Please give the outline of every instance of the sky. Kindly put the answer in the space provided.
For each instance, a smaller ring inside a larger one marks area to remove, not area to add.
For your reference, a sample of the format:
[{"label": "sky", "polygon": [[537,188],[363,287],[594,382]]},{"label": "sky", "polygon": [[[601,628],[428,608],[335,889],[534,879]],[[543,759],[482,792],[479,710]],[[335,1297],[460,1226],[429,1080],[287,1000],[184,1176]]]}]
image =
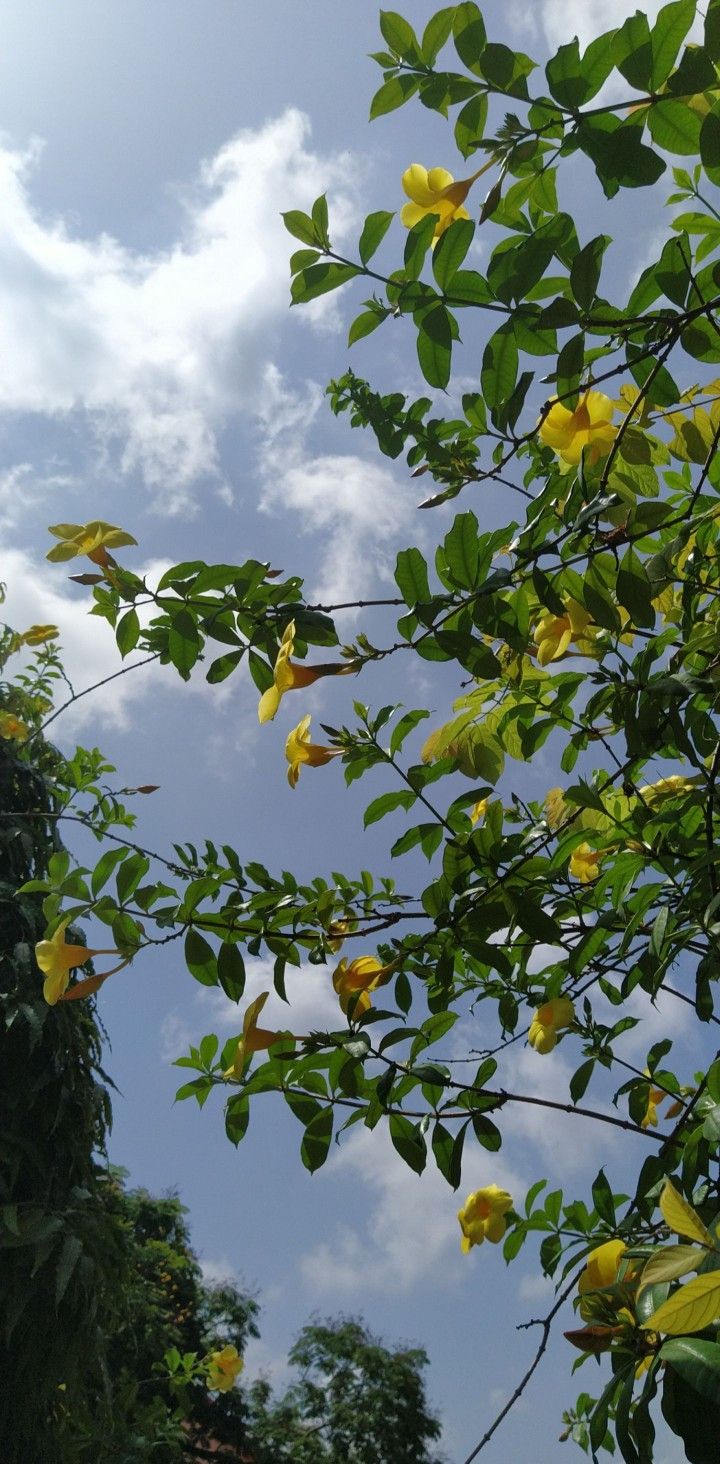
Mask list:
[{"label": "sky", "polygon": [[[376,5],[346,1],[143,0],[6,0],[0,30],[0,531],[9,623],[58,623],[71,681],[78,691],[117,669],[111,636],[88,612],[88,594],[45,561],[48,523],[103,518],[129,529],[140,545],[124,562],[150,576],[187,557],[239,562],[251,556],[305,577],[311,599],[348,600],[386,594],[398,548],[431,542],[452,511],[417,515],[417,483],[327,409],[323,387],[349,364],[345,331],[363,291],[344,291],[301,311],[288,309],[289,240],[278,215],[328,192],[334,241],[351,246],[368,211],[401,206],[400,173],[413,160],[464,171],[442,119],[416,105],[370,126],[367,107],[380,75],[366,53],[379,47]],[[421,1179],[402,1166],[381,1132],[354,1131],[313,1178],[299,1163],[300,1128],[280,1104],[258,1105],[239,1151],[225,1141],[219,1103],[174,1105],[177,1055],[206,1031],[237,1031],[237,1012],[220,993],[195,986],[171,947],[135,964],[103,989],[100,1011],[110,1039],[106,1064],[117,1086],[110,1154],[137,1185],[180,1192],[208,1278],[234,1277],[261,1300],[262,1340],[251,1345],[247,1369],[283,1383],[287,1347],[310,1314],[360,1313],[388,1342],[410,1341],[428,1349],[430,1399],[441,1413],[448,1464],[461,1464],[528,1363],[537,1335],[514,1328],[550,1307],[552,1294],[529,1247],[510,1272],[492,1247],[461,1257],[455,1211],[472,1188],[494,1181],[520,1196],[539,1174],[580,1193],[603,1161],[624,1167],[624,1141],[605,1129],[601,1146],[580,1120],[512,1114],[501,1155],[469,1152],[458,1197],[430,1168]],[[282,754],[287,718],[260,729],[255,688],[241,676],[214,688],[154,666],[137,671],[77,703],[54,724],[59,746],[100,745],[118,769],[115,786],[161,785],[138,809],[139,835],[156,847],[208,837],[233,843],[241,855],[300,873],[385,867],[385,826],[362,832],[362,809],[383,788],[377,772],[346,792],[336,765],[288,790]],[[589,1366],[574,1386],[565,1342],[553,1340],[542,1373],[483,1456],[488,1464],[547,1464],[556,1460],[561,1408],[601,1380]],[[379,671],[358,691],[345,679],[311,688],[306,705],[316,718],[342,720],[351,695],[434,707],[440,721],[458,688],[417,664],[397,687],[397,673]],[[568,37],[562,0],[486,6],[493,36],[542,56]],[[383,388],[422,392],[408,329],[394,324],[354,349],[350,364]],[[662,200],[644,195],[627,207],[617,276],[643,268],[662,223]],[[307,967],[288,984],[299,1026],[336,1024],[327,971]],[[569,1046],[546,1065],[518,1045],[508,1061],[508,1076],[540,1093],[560,1093],[573,1064]],[[582,41],[622,19],[629,8],[618,0],[576,0],[572,19]],[[649,1014],[636,1055],[672,1023],[683,1052],[683,1022],[662,1008]],[[549,753],[523,775],[526,796],[543,796],[553,771]],[[468,331],[461,361],[464,382],[476,383],[478,338]],[[465,1020],[447,1054],[483,1043],[476,1023]],[[582,222],[597,218],[597,190],[568,200]],[[267,985],[268,969],[259,961],[250,974],[248,997]],[[673,1440],[663,1443],[656,1464],[676,1464],[681,1454]],[[418,29],[436,8],[422,1],[407,8]],[[504,523],[513,509],[490,498],[481,509]],[[269,1027],[286,1021],[274,996],[266,1009]],[[349,614],[339,624],[351,636],[361,624]],[[398,224],[389,238],[397,256],[403,242]],[[411,859],[401,877],[424,874]]]}]

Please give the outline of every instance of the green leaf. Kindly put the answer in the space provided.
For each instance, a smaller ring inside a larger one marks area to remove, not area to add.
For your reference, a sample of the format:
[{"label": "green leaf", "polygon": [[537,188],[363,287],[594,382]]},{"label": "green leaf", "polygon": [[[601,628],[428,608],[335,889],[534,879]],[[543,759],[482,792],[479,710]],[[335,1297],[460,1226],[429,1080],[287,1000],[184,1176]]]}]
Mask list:
[{"label": "green leaf", "polygon": [[697,1392],[673,1366],[667,1366],[664,1371],[662,1406],[663,1415],[669,1426],[682,1440],[686,1459],[692,1464],[717,1464],[717,1440],[720,1435],[720,1409],[712,1404],[707,1398],[701,1403]]},{"label": "green leaf", "polygon": [[414,546],[398,553],[395,571],[395,580],[408,608],[413,609],[418,603],[427,603],[431,598],[429,585],[427,564],[419,549]]},{"label": "green leaf", "polygon": [[407,1165],[417,1174],[421,1174],[425,1168],[427,1156],[426,1143],[416,1124],[402,1114],[392,1112],[389,1118],[389,1130],[391,1141],[396,1151]]},{"label": "green leaf", "polygon": [[651,90],[659,90],[668,77],[676,61],[680,47],[694,19],[696,10],[696,0],[672,0],[672,2],[663,6],[659,12],[651,33],[652,58]]},{"label": "green leaf", "polygon": [[588,243],[573,259],[570,270],[570,282],[574,298],[583,309],[589,310],[595,298],[600,277],[603,255],[611,241],[610,236],[599,235]]},{"label": "green leaf", "polygon": [[706,170],[717,170],[720,165],[720,117],[716,111],[712,111],[707,114],[702,123],[699,142],[701,160]]},{"label": "green leaf", "polygon": [[484,350],[481,374],[481,382],[483,395],[494,419],[502,409],[504,404],[511,395],[516,382],[518,365],[518,351],[512,322],[507,322],[489,340]]},{"label": "green leaf", "polygon": [[594,1070],[595,1063],[593,1059],[588,1059],[575,1071],[570,1080],[569,1087],[571,1099],[573,1104],[577,1104],[584,1095]]},{"label": "green leaf", "polygon": [[358,245],[359,256],[363,264],[367,264],[373,256],[383,239],[395,215],[391,211],[375,211],[366,217]]},{"label": "green leaf", "polygon": [[393,756],[400,750],[406,738],[418,724],[422,720],[429,716],[429,711],[424,709],[417,709],[406,713],[399,719],[392,732],[390,743],[390,751]]},{"label": "green leaf", "polygon": [[186,963],[190,972],[197,981],[206,986],[214,986],[218,984],[218,974],[216,958],[213,949],[205,939],[198,931],[191,927],[186,934],[184,946]]},{"label": "green leaf", "polygon": [[184,607],[173,613],[169,634],[168,648],[171,661],[183,679],[187,681],[200,653],[200,638],[196,622],[191,612]]},{"label": "green leaf", "polygon": [[238,946],[224,941],[219,948],[217,960],[217,970],[219,983],[226,996],[234,1002],[238,1002],[243,994],[245,986],[245,967],[242,954]]},{"label": "green leaf", "polygon": [[409,230],[404,249],[404,270],[408,279],[414,281],[419,278],[428,251],[434,236],[434,231],[438,221],[437,214],[429,213],[422,218]]},{"label": "green leaf", "polygon": [[384,321],[387,317],[387,311],[373,309],[362,312],[351,324],[348,334],[348,346],[352,346],[359,340],[373,333]]},{"label": "green leaf", "polygon": [[631,546],[626,552],[619,566],[617,578],[617,594],[619,602],[629,613],[634,624],[640,627],[654,627],[656,612],[652,602],[652,587],[642,562]]},{"label": "green leaf", "polygon": [[127,850],[120,848],[114,848],[106,851],[100,858],[91,875],[91,887],[93,895],[97,896],[118,864],[126,857]]},{"label": "green leaf", "polygon": [[137,644],[140,633],[140,622],[136,611],[133,607],[118,621],[115,632],[117,645],[122,658],[131,652]]},{"label": "green leaf", "polygon": [[701,119],[685,102],[668,99],[660,102],[650,110],[648,117],[648,129],[657,145],[670,153],[691,156],[696,155],[699,149],[701,129]]},{"label": "green leaf", "polygon": [[418,89],[419,82],[417,78],[405,73],[386,81],[375,94],[372,100],[370,110],[370,121],[401,107]]},{"label": "green leaf", "polygon": [[487,120],[488,108],[488,96],[484,93],[480,93],[476,96],[471,98],[461,109],[456,120],[454,132],[455,140],[461,154],[466,158],[475,151],[483,137]]},{"label": "green leaf", "polygon": [[244,1137],[249,1125],[250,1109],[248,1098],[243,1094],[234,1094],[227,1102],[225,1112],[225,1131],[230,1142],[237,1146]]},{"label": "green leaf", "polygon": [[412,27],[402,16],[394,12],[381,10],[379,17],[380,29],[384,39],[392,52],[406,60],[413,62],[419,59],[420,49],[418,42]]},{"label": "green leaf", "polygon": [[289,233],[308,245],[317,245],[319,241],[316,228],[311,217],[298,210],[291,210],[281,214],[285,226]]},{"label": "green leaf", "polygon": [[720,1315],[720,1273],[714,1272],[698,1276],[678,1289],[657,1309],[643,1326],[650,1330],[663,1332],[676,1336],[702,1331]]},{"label": "green leaf", "polygon": [[443,549],[449,573],[455,586],[465,589],[476,589],[478,580],[479,553],[478,534],[478,521],[474,513],[471,511],[457,515],[443,542]]},{"label": "green leaf", "polygon": [[456,219],[443,233],[434,251],[432,262],[433,273],[438,286],[444,291],[448,290],[472,243],[475,232],[475,224],[470,219]]},{"label": "green leaf", "polygon": [[562,105],[571,108],[580,107],[587,99],[589,90],[588,83],[583,75],[578,40],[576,35],[570,42],[559,47],[558,51],[547,63],[545,73],[551,95]]},{"label": "green leaf", "polygon": [[362,272],[355,266],[335,263],[330,261],[314,265],[300,271],[294,278],[291,285],[291,299],[293,304],[306,303],[338,288]]},{"label": "green leaf", "polygon": [[501,1133],[493,1121],[484,1113],[474,1112],[471,1120],[475,1136],[481,1146],[491,1152],[497,1152],[501,1149],[502,1143]]},{"label": "green leaf", "polygon": [[432,1138],[432,1149],[438,1168],[443,1176],[453,1189],[457,1189],[461,1181],[462,1155],[467,1125],[463,1125],[456,1136],[449,1131],[438,1121],[434,1126]]},{"label": "green leaf", "polygon": [[703,1339],[691,1337],[666,1341],[660,1351],[660,1358],[667,1363],[671,1363],[674,1369],[695,1392],[708,1399],[716,1405],[720,1407],[720,1344]]},{"label": "green leaf", "polygon": [[649,91],[653,65],[653,52],[647,15],[637,11],[629,17],[615,34],[612,49],[614,64],[631,86],[643,91]]},{"label": "green leaf", "polygon": [[461,60],[467,68],[477,76],[482,76],[479,62],[486,45],[486,32],[482,14],[475,3],[462,3],[455,6],[453,22],[453,37],[456,50]]},{"label": "green leaf", "polygon": [[241,662],[245,653],[245,647],[240,650],[228,653],[214,660],[210,665],[206,674],[206,681],[210,684],[218,684],[225,680]]},{"label": "green leaf", "polygon": [[366,809],[364,817],[364,828],[380,820],[387,814],[398,808],[408,809],[412,807],[416,800],[415,794],[409,790],[401,790],[382,795],[371,802]]},{"label": "green leaf", "polygon": [[58,1306],[64,1296],[73,1273],[83,1253],[83,1243],[79,1236],[70,1234],[63,1239],[57,1266],[55,1282],[55,1305]]},{"label": "green leaf", "polygon": [[418,327],[417,342],[417,352],[419,364],[424,377],[429,385],[444,390],[449,383],[451,364],[452,338],[451,316],[444,306],[438,305],[424,313],[422,320]]},{"label": "green leaf", "polygon": [[592,1193],[594,1205],[599,1217],[611,1226],[615,1226],[615,1206],[611,1187],[608,1182],[602,1167],[592,1184]]},{"label": "green leaf", "polygon": [[333,1109],[328,1106],[317,1113],[307,1126],[301,1144],[301,1158],[305,1167],[312,1173],[321,1167],[326,1162],[333,1130]]}]

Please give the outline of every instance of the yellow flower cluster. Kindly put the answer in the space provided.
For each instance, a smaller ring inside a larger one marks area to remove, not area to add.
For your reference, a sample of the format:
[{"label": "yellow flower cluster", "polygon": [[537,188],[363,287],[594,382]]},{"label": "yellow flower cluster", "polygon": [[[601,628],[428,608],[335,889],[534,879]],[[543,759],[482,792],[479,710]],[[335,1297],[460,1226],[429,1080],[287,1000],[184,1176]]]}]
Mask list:
[{"label": "yellow flower cluster", "polygon": [[389,982],[397,967],[396,961],[383,965],[373,956],[359,956],[349,963],[345,957],[339,963],[333,975],[333,986],[338,996],[342,1010],[355,1019],[367,1012],[372,1005],[370,993]]},{"label": "yellow flower cluster", "polygon": [[403,206],[400,215],[401,221],[408,230],[429,214],[434,214],[437,219],[434,231],[434,244],[456,219],[469,219],[470,215],[463,205],[474,182],[492,163],[485,165],[468,179],[456,181],[444,167],[427,168],[415,162],[407,168],[401,178],[403,190],[411,201]]},{"label": "yellow flower cluster", "polygon": [[53,935],[38,942],[35,947],[36,962],[44,977],[43,996],[48,1005],[55,1005],[58,1001],[74,999],[92,994],[108,977],[128,964],[127,958],[108,971],[85,979],[68,991],[71,971],[83,965],[89,960],[99,955],[119,955],[116,949],[91,949],[81,945],[67,943],[65,937],[69,922],[67,918],[58,926]]},{"label": "yellow flower cluster", "polygon": [[556,1045],[559,1032],[569,1027],[575,1019],[575,1012],[573,1002],[568,997],[558,997],[547,1002],[535,1010],[528,1033],[529,1044],[540,1054],[546,1054],[553,1050]]},{"label": "yellow flower cluster", "polygon": [[235,1346],[227,1345],[223,1349],[211,1352],[206,1359],[208,1388],[212,1391],[221,1392],[227,1392],[232,1388],[238,1375],[244,1367],[244,1363]]},{"label": "yellow flower cluster", "polygon": [[66,523],[50,526],[49,530],[60,542],[49,551],[46,557],[50,562],[64,562],[76,557],[86,556],[93,562],[104,568],[115,563],[108,553],[108,549],[137,544],[135,538],[125,531],[104,521],[91,521],[84,525]]},{"label": "yellow flower cluster", "polygon": [[538,662],[542,666],[562,658],[574,642],[581,654],[592,653],[594,640],[599,633],[599,628],[592,623],[591,617],[584,607],[572,598],[565,600],[565,613],[561,616],[548,613],[542,616],[536,624],[533,634]]},{"label": "yellow flower cluster", "polygon": [[609,453],[618,430],[611,424],[615,408],[612,402],[603,392],[588,389],[579,399],[575,408],[571,411],[556,399],[540,424],[539,435],[542,442],[553,450],[562,461],[571,466],[578,466],[584,450],[590,462],[594,463]]},{"label": "yellow flower cluster", "polygon": [[512,1196],[505,1190],[500,1188],[494,1183],[470,1194],[457,1214],[462,1233],[461,1246],[463,1253],[468,1253],[474,1245],[481,1245],[486,1239],[495,1245],[502,1240],[507,1228],[507,1212],[512,1209]]},{"label": "yellow flower cluster", "polygon": [[7,741],[26,742],[30,734],[30,730],[26,723],[10,712],[4,711],[0,713],[0,738]]}]

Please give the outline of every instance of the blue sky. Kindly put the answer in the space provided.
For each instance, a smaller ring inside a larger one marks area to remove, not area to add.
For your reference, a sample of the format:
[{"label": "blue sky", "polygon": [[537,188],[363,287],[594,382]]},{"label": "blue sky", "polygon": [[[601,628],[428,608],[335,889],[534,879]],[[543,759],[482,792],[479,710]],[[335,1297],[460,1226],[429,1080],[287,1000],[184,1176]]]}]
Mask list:
[{"label": "blue sky", "polygon": [[[326,409],[323,385],[345,368],[350,295],[289,312],[287,260],[293,247],[278,216],[328,190],[336,240],[353,242],[369,209],[400,207],[399,175],[411,160],[465,169],[440,118],[416,106],[369,127],[366,112],[380,73],[365,53],[379,47],[375,4],[217,0],[5,0],[0,55],[0,444],[0,526],[11,623],[59,623],[71,677],[78,690],[116,668],[110,636],[88,613],[87,595],[44,561],[47,523],[102,517],[130,529],[140,543],[125,562],[150,573],[187,557],[226,560],[253,556],[305,576],[312,597],[343,600],[384,593],[398,548],[434,537],[442,521],[416,515],[417,485]],[[516,1323],[547,1309],[550,1297],[530,1249],[509,1272],[490,1245],[462,1259],[455,1211],[469,1189],[496,1180],[519,1196],[540,1173],[579,1192],[603,1161],[623,1166],[625,1141],[589,1132],[579,1120],[509,1117],[501,1155],[469,1154],[459,1199],[433,1171],[418,1179],[401,1165],[381,1135],[356,1131],[312,1179],[300,1165],[296,1121],[271,1100],[253,1114],[249,1135],[236,1153],[224,1139],[219,1106],[172,1105],[178,1076],[170,1061],[205,1031],[236,1031],[236,1009],[193,983],[171,948],[137,963],[103,989],[100,1008],[112,1042],[107,1064],[118,1086],[111,1157],[150,1189],[178,1188],[209,1275],[234,1274],[261,1298],[263,1334],[248,1363],[280,1379],[287,1346],[310,1313],[359,1312],[384,1337],[421,1342],[431,1355],[430,1392],[443,1417],[448,1460],[461,1464],[535,1348],[533,1333],[515,1334]],[[297,705],[259,729],[254,688],[239,676],[213,690],[199,676],[187,687],[155,667],[135,673],[79,704],[55,724],[59,743],[98,743],[118,766],[118,784],[161,784],[139,810],[141,835],[154,847],[207,836],[233,843],[242,856],[304,872],[383,867],[385,838],[374,828],[362,834],[362,808],[383,787],[376,773],[346,794],[339,766],[304,775],[294,795],[285,782],[282,744]],[[575,1397],[566,1343],[554,1341],[541,1378],[484,1455],[488,1464],[548,1464],[556,1459],[561,1406]],[[305,706],[318,718],[342,720],[350,696],[433,706],[442,718],[457,688],[417,665],[397,691],[397,671],[313,687]],[[486,7],[494,34],[539,55],[567,37],[561,0]],[[352,366],[383,386],[422,391],[409,332],[393,325],[353,351]],[[645,194],[627,204],[618,277],[650,259],[663,205]],[[516,1082],[558,1096],[573,1065],[569,1044],[546,1063],[516,1047],[506,1069]],[[327,973],[314,968],[296,978],[297,1030],[336,1019]],[[629,5],[576,0],[572,20],[585,40],[624,17]],[[549,757],[522,777],[524,793],[539,797],[557,779]],[[597,218],[599,189],[567,200],[588,220]],[[476,382],[478,339],[468,331],[461,369]],[[645,1048],[671,1020],[661,1010],[642,1029]],[[489,500],[484,513],[504,523],[514,507]],[[436,7],[418,2],[408,12],[419,27]],[[588,1367],[578,1385],[599,1388],[601,1377]],[[259,966],[248,985],[254,996],[268,974]],[[657,1464],[681,1458],[672,1441]],[[397,878],[423,877],[408,860]],[[398,224],[388,251],[402,248]]]}]

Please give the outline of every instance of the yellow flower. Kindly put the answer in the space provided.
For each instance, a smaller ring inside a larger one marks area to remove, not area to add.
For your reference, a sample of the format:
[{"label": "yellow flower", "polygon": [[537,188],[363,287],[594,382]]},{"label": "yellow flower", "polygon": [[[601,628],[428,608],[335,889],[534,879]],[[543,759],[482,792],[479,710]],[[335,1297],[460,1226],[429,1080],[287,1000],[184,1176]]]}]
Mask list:
[{"label": "yellow flower", "polygon": [[402,188],[412,202],[403,206],[400,214],[401,222],[409,229],[430,213],[438,216],[433,236],[436,241],[455,219],[467,219],[471,217],[463,205],[472,185],[481,174],[486,171],[492,162],[485,165],[468,179],[455,181],[450,173],[442,167],[427,169],[420,164],[414,163],[402,174]]},{"label": "yellow flower", "polygon": [[571,411],[558,401],[554,401],[539,427],[539,435],[542,442],[554,450],[563,462],[576,467],[580,462],[583,449],[587,449],[587,456],[592,464],[608,454],[618,431],[612,424],[614,409],[612,401],[602,392],[588,390],[580,397],[575,409]]},{"label": "yellow flower", "polygon": [[486,797],[473,805],[468,811],[468,816],[473,826],[484,817],[490,800]]},{"label": "yellow flower", "polygon": [[645,785],[639,789],[639,795],[650,808],[658,807],[671,798],[677,797],[694,789],[703,780],[698,778],[688,778],[677,774],[660,779],[653,784]]},{"label": "yellow flower", "polygon": [[585,841],[575,848],[570,856],[569,867],[569,874],[583,884],[593,883],[599,876],[601,871],[599,865],[609,850],[594,850]]},{"label": "yellow flower", "polygon": [[285,746],[285,755],[290,766],[287,773],[289,785],[293,788],[297,785],[301,764],[317,767],[326,764],[334,757],[342,756],[344,749],[313,744],[310,740],[309,731],[311,716],[307,714],[288,735]]},{"label": "yellow flower", "polygon": [[241,1078],[248,1056],[255,1052],[267,1049],[284,1036],[289,1034],[257,1027],[258,1018],[267,1000],[269,992],[265,991],[249,1004],[244,1014],[242,1035],[239,1039],[233,1064],[225,1071],[225,1078]]},{"label": "yellow flower", "polygon": [[482,1244],[485,1239],[497,1244],[503,1237],[507,1228],[506,1214],[512,1207],[512,1198],[508,1192],[493,1184],[476,1191],[468,1196],[463,1207],[456,1213],[462,1230],[461,1248],[464,1253],[468,1253],[473,1246]]},{"label": "yellow flower", "polygon": [[89,960],[99,955],[116,955],[120,953],[115,949],[90,949],[83,945],[69,944],[65,941],[65,933],[70,922],[67,918],[58,927],[52,936],[37,943],[35,947],[36,963],[45,976],[43,991],[45,1001],[50,1005],[54,1005],[60,1000],[67,1000],[91,994],[112,974],[129,963],[125,959],[109,971],[89,978],[81,982],[66,996],[72,970],[83,965]]},{"label": "yellow flower", "polygon": [[244,1363],[234,1346],[229,1345],[220,1350],[210,1353],[207,1359],[208,1379],[208,1388],[213,1391],[226,1392],[232,1388],[237,1377],[244,1367]]},{"label": "yellow flower", "polygon": [[103,521],[91,521],[85,525],[69,524],[62,524],[51,526],[48,531],[61,541],[47,553],[46,558],[52,562],[63,562],[79,556],[86,556],[93,562],[103,567],[107,567],[115,562],[107,552],[108,548],[115,548],[138,543],[133,536],[121,529]]},{"label": "yellow flower", "polygon": [[622,1240],[611,1240],[600,1245],[589,1254],[585,1267],[579,1279],[578,1288],[579,1293],[582,1297],[589,1292],[609,1287],[615,1284],[620,1261],[627,1248]]},{"label": "yellow flower", "polygon": [[13,740],[23,744],[27,740],[30,734],[30,730],[27,724],[10,712],[0,712],[0,738],[7,740]]},{"label": "yellow flower", "polygon": [[275,717],[282,697],[288,690],[306,687],[324,676],[349,674],[357,669],[357,663],[325,663],[312,667],[308,667],[292,662],[291,657],[294,649],[295,627],[294,621],[290,621],[284,631],[274,669],[274,684],[264,692],[259,703],[258,716],[261,724],[271,720]]},{"label": "yellow flower", "polygon": [[559,1031],[570,1026],[575,1018],[574,1004],[568,997],[558,997],[547,1002],[535,1010],[531,1023],[528,1036],[529,1043],[539,1054],[546,1054],[554,1049]]},{"label": "yellow flower", "polygon": [[549,612],[541,617],[534,630],[533,639],[537,649],[537,657],[540,665],[544,666],[550,662],[561,659],[567,652],[572,642],[576,643],[581,651],[589,652],[598,629],[592,624],[591,617],[584,607],[572,598],[566,600],[566,613],[559,617]]},{"label": "yellow flower", "polygon": [[46,625],[33,624],[28,630],[21,634],[20,638],[21,642],[29,646],[39,645],[58,637],[59,633],[58,627],[50,624]]},{"label": "yellow flower", "polygon": [[549,790],[543,804],[547,826],[554,831],[563,823],[568,814],[568,809],[562,789],[558,787]]},{"label": "yellow flower", "polygon": [[343,1012],[349,1013],[354,1019],[364,1014],[372,1006],[370,992],[388,983],[397,967],[397,960],[383,966],[374,956],[360,956],[349,963],[345,957],[338,964],[333,975],[333,985],[338,996]]},{"label": "yellow flower", "polygon": [[[661,1102],[667,1096],[665,1090],[651,1087],[649,1087],[645,1113],[641,1121],[641,1128],[646,1129],[649,1127],[656,1127],[658,1124],[657,1104]],[[648,1069],[644,1068],[644,1074],[648,1079],[651,1076]]]}]

